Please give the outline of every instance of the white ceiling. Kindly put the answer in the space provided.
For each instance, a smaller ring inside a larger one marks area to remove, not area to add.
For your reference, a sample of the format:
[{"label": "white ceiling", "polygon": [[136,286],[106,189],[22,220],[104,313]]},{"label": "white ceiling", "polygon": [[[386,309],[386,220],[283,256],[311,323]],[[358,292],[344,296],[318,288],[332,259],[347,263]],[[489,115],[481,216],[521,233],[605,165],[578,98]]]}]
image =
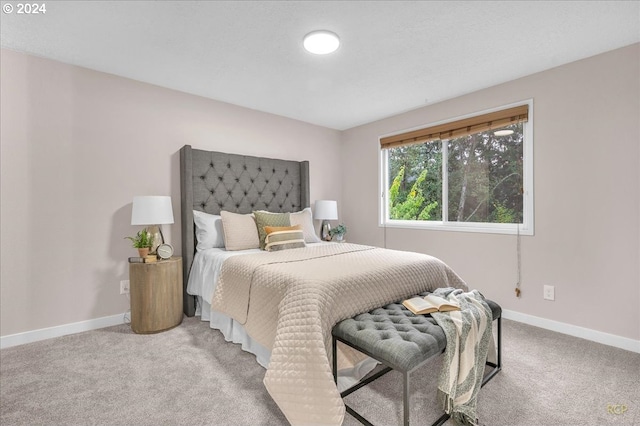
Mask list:
[{"label": "white ceiling", "polygon": [[[484,88],[640,41],[640,1],[546,1],[542,2],[460,1],[305,1],[255,2],[155,1],[45,1],[46,15],[20,15],[15,11],[1,14],[1,43],[4,47],[239,105],[341,130]],[[317,57],[302,50],[302,39],[306,32],[323,28],[339,34],[342,43],[337,53]]]}]

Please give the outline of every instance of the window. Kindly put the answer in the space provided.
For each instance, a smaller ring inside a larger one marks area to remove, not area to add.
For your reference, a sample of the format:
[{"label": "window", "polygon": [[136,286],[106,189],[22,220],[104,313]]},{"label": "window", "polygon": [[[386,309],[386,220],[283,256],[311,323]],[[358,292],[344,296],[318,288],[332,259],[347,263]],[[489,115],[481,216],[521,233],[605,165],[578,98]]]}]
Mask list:
[{"label": "window", "polygon": [[533,193],[532,164],[533,155],[532,120],[532,101],[435,124],[427,127],[380,138],[381,152],[380,158],[382,195],[380,207],[380,221],[382,225],[477,232],[533,234]]}]

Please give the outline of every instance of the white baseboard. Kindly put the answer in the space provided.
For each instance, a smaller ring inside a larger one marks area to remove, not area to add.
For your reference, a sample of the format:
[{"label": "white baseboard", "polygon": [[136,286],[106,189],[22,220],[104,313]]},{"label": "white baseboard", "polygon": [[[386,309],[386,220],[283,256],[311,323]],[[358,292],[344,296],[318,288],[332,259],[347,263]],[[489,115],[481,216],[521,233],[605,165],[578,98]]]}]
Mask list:
[{"label": "white baseboard", "polygon": [[[531,325],[580,338],[631,351],[640,354],[640,341],[569,324],[530,315],[504,309],[501,316],[506,319]],[[124,323],[124,314],[119,314],[75,323],[4,336],[0,337],[0,349],[57,337],[118,325]]]},{"label": "white baseboard", "polygon": [[0,337],[0,349],[48,339],[102,328],[122,324],[124,323],[124,314],[118,314],[111,316],[105,317],[47,328],[9,335]]},{"label": "white baseboard", "polygon": [[640,340],[635,340],[628,338],[573,325],[543,318],[517,312],[503,309],[502,313],[502,317],[506,319],[531,325],[545,329],[600,343],[634,352],[640,353]]}]

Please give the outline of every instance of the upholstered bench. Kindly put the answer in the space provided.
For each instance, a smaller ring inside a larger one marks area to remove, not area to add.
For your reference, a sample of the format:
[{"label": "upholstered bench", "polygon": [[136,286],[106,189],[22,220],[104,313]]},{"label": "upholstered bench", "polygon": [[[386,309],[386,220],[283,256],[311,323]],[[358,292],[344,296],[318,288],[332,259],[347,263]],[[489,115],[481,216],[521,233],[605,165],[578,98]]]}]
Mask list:
[{"label": "upholstered bench", "polygon": [[[403,399],[404,425],[409,426],[409,399],[410,373],[420,367],[432,357],[442,353],[446,346],[446,338],[443,330],[430,315],[415,315],[399,302],[390,304],[339,322],[332,330],[333,339],[333,372],[336,383],[338,370],[336,353],[338,340],[378,361],[386,367],[366,378],[340,394],[343,398],[375,380],[392,370],[397,370],[403,374]],[[497,363],[486,362],[492,369],[483,379],[482,387],[501,370],[501,307],[492,301],[486,300],[492,312],[493,320],[497,322]],[[350,407],[346,406],[347,412],[363,424],[372,426],[372,424]],[[444,413],[433,425],[442,425],[450,416]]]}]

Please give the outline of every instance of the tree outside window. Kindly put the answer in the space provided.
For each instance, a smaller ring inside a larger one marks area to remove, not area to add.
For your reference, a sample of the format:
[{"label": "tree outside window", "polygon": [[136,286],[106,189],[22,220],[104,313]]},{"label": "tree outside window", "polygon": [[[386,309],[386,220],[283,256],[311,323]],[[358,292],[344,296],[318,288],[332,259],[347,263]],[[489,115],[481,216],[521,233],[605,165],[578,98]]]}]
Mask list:
[{"label": "tree outside window", "polygon": [[436,223],[455,227],[456,223],[463,224],[511,224],[505,230],[515,230],[515,224],[524,224],[526,219],[525,160],[527,153],[525,146],[527,120],[520,121],[500,127],[485,128],[477,132],[457,132],[463,134],[457,137],[443,138],[430,137],[426,142],[405,144],[385,149],[386,170],[384,170],[386,201],[384,223],[398,225],[409,221],[427,224]]}]

